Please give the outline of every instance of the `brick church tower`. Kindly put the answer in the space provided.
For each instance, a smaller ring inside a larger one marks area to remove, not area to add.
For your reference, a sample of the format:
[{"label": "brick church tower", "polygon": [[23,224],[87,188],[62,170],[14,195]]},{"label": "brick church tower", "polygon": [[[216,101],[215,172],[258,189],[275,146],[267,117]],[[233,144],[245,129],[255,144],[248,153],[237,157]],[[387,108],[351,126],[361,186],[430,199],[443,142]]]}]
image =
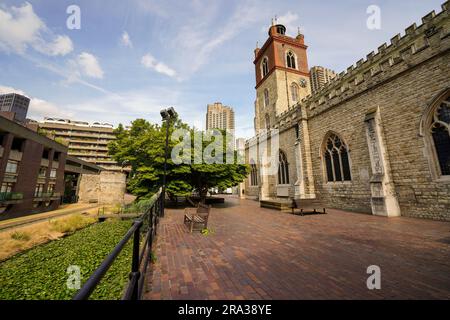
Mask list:
[{"label": "brick church tower", "polygon": [[286,35],[286,27],[280,24],[275,25],[273,23],[269,30],[269,37],[261,48],[255,48],[255,59],[256,91],[257,95],[255,105],[255,130],[266,129],[272,127],[276,120],[276,116],[287,110],[305,97],[310,94],[309,71],[307,59],[307,47],[304,42],[304,36],[299,32],[295,38]]}]

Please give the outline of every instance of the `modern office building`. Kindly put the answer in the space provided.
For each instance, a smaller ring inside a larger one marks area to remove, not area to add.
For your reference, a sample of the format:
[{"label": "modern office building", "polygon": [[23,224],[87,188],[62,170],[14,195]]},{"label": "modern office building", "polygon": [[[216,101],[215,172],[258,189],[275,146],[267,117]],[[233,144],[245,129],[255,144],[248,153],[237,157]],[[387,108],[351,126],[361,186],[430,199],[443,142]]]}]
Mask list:
[{"label": "modern office building", "polygon": [[19,94],[15,93],[10,93],[8,94],[4,94],[0,95],[0,111],[5,112],[10,112],[15,114],[14,121],[25,122],[30,102],[29,98]]},{"label": "modern office building", "polygon": [[235,121],[234,112],[232,108],[228,106],[224,106],[221,102],[215,102],[217,103],[207,105],[206,124],[206,130],[215,129],[219,129],[234,132],[235,126]]},{"label": "modern office building", "polygon": [[322,88],[329,82],[336,77],[337,73],[332,70],[319,66],[315,66],[311,68],[310,73],[310,80],[312,93],[316,93],[317,92]]},{"label": "modern office building", "polygon": [[87,122],[56,118],[45,118],[43,122],[38,123],[40,130],[44,130],[49,134],[54,135],[55,139],[64,139],[68,145],[68,154],[88,162],[99,166],[110,171],[123,171],[122,166],[116,163],[108,154],[108,143],[115,139],[113,129],[113,125],[105,123],[95,122],[91,124]]}]

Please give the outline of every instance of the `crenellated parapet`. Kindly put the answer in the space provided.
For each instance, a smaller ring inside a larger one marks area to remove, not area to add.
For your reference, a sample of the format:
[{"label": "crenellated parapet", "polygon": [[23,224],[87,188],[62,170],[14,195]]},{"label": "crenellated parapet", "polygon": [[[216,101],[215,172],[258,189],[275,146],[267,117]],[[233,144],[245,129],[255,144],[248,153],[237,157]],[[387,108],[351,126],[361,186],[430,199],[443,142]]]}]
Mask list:
[{"label": "crenellated parapet", "polygon": [[401,73],[418,65],[436,55],[445,52],[450,49],[450,0],[441,5],[442,11],[437,14],[434,10],[422,18],[422,22],[418,27],[415,23],[405,29],[404,35],[398,34],[391,39],[389,44],[385,43],[378,47],[377,53],[373,51],[364,58],[358,61],[328,83],[318,92],[305,98],[295,106],[281,114],[277,118],[278,128],[281,130],[292,122],[293,118],[311,117],[383,83]]}]

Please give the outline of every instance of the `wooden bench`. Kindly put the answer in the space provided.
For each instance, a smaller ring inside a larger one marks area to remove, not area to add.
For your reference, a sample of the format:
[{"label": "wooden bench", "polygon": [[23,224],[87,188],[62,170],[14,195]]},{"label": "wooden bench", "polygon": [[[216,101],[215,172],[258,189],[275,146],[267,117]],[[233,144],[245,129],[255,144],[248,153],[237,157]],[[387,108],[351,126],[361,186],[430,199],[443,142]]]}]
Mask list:
[{"label": "wooden bench", "polygon": [[211,210],[211,206],[207,206],[200,203],[197,208],[186,208],[184,216],[184,223],[188,228],[191,234],[195,230],[202,230],[207,228],[209,216]]},{"label": "wooden bench", "polygon": [[326,214],[326,208],[323,208],[323,212],[319,212],[316,208],[313,208],[313,211],[304,211],[304,208],[300,208],[300,212],[296,212],[295,209],[299,209],[299,207],[296,200],[293,199],[289,206],[289,207],[292,211],[292,214],[297,215],[303,216],[305,213],[318,214]]}]

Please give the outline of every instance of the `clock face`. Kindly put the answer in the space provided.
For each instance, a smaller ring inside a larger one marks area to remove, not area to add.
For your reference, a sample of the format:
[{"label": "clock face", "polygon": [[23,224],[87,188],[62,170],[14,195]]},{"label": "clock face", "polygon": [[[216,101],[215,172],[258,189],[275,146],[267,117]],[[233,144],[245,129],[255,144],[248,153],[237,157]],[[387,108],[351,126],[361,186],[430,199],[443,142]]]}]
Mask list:
[{"label": "clock face", "polygon": [[306,80],[302,78],[301,80],[300,78],[300,83],[301,87],[305,88],[307,85],[307,81]]}]

